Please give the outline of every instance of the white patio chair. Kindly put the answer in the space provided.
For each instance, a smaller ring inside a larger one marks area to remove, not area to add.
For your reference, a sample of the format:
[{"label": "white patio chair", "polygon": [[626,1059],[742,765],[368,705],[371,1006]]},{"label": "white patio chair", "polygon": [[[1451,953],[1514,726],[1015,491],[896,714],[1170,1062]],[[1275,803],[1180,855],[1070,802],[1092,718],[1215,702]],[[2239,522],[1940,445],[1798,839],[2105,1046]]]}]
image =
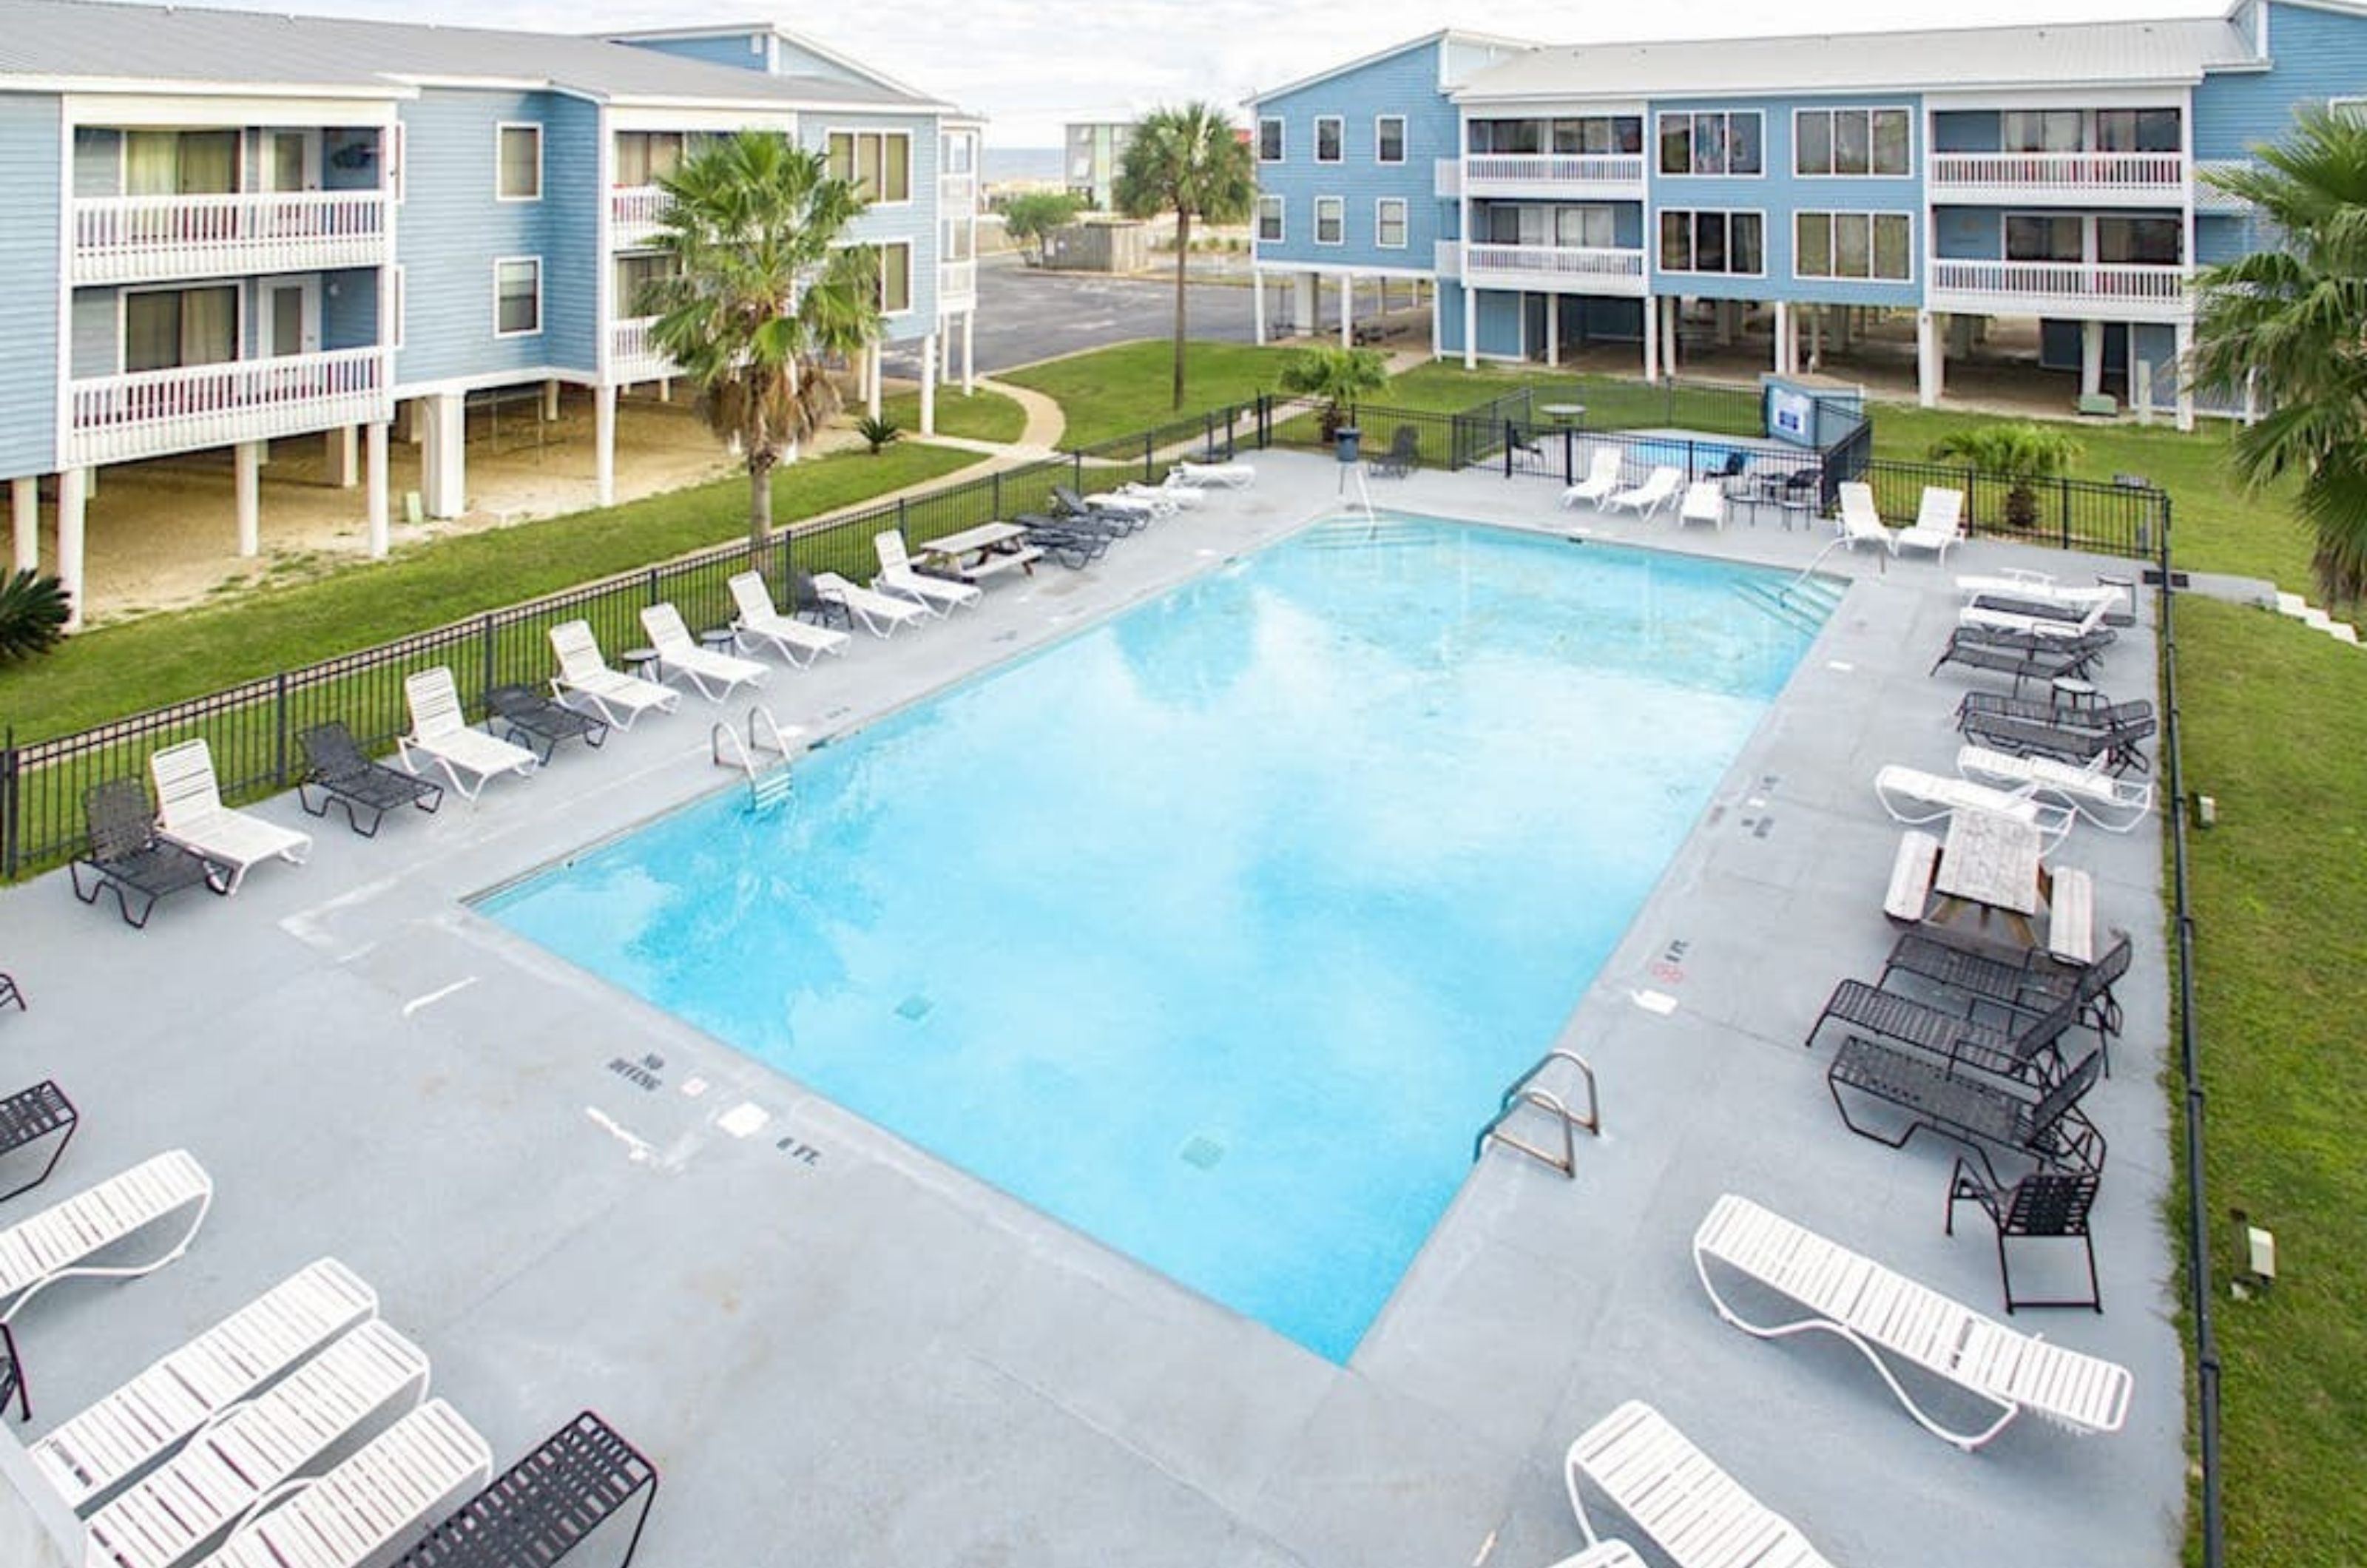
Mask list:
[{"label": "white patio chair", "polygon": [[1922,491],[1916,521],[1892,539],[1893,552],[1909,547],[1933,550],[1943,566],[1947,548],[1962,542],[1965,536],[1962,517],[1964,493],[1950,487],[1925,487]]},{"label": "white patio chair", "polygon": [[1674,467],[1655,467],[1638,486],[1613,493],[1603,503],[1603,510],[1626,509],[1634,511],[1641,517],[1647,517],[1662,506],[1671,504],[1677,501],[1683,481],[1682,472]]},{"label": "white patio chair", "polygon": [[552,626],[547,632],[561,671],[550,682],[554,697],[563,703],[572,694],[591,705],[604,720],[620,728],[629,728],[634,720],[647,711],[673,712],[679,705],[682,694],[673,687],[609,667],[587,621],[579,619]]},{"label": "white patio chair", "polygon": [[1560,505],[1571,508],[1581,503],[1601,507],[1619,487],[1623,464],[1622,454],[1614,446],[1599,446],[1593,450],[1586,478],[1561,491]]},{"label": "white patio chair", "polygon": [[1180,482],[1171,474],[1167,481],[1158,485],[1150,485],[1137,481],[1129,481],[1106,493],[1145,501],[1169,513],[1200,506],[1206,502],[1206,493],[1203,489]]},{"label": "white patio chair", "polygon": [[363,1568],[386,1562],[407,1537],[436,1522],[483,1486],[492,1475],[492,1453],[485,1440],[443,1399],[425,1402],[326,1475],[284,1489],[293,1495],[278,1507],[258,1512],[204,1562],[204,1568]]},{"label": "white patio chair", "polygon": [[2130,831],[2145,819],[2153,804],[2154,785],[2149,782],[2123,779],[2100,765],[2084,767],[2046,757],[2021,757],[1970,744],[1960,749],[1956,766],[1965,778],[2028,788],[2039,796],[2061,801],[2092,825],[2118,834]]},{"label": "white patio chair", "polygon": [[1893,533],[1881,520],[1871,487],[1861,481],[1844,481],[1838,486],[1840,512],[1839,528],[1852,552],[1859,542],[1872,543],[1895,555],[1896,538]]},{"label": "white patio chair", "polygon": [[779,613],[760,573],[750,571],[731,576],[727,584],[735,604],[735,643],[743,652],[750,651],[751,638],[769,645],[795,668],[809,668],[823,654],[844,656],[852,639],[847,633],[832,628],[817,626]]},{"label": "white patio chair", "polygon": [[1686,489],[1678,514],[1681,525],[1705,521],[1716,530],[1722,530],[1726,503],[1722,480],[1714,478],[1694,480]]},{"label": "white patio chair", "polygon": [[897,628],[930,619],[932,613],[905,601],[858,585],[833,572],[813,573],[812,581],[816,592],[825,600],[838,604],[876,636],[884,638],[892,635]]},{"label": "white patio chair", "polygon": [[1591,1549],[1610,1544],[1595,1532],[1579,1486],[1582,1476],[1599,1488],[1680,1568],[1738,1568],[1748,1563],[1790,1568],[1830,1568],[1830,1563],[1789,1521],[1767,1508],[1649,1405],[1638,1400],[1621,1404],[1572,1442],[1565,1456],[1565,1482],[1571,1507]]},{"label": "white patio chair", "polygon": [[474,728],[467,722],[450,670],[441,666],[415,672],[404,680],[404,694],[413,729],[398,739],[398,751],[406,768],[417,774],[422,757],[439,767],[453,788],[466,799],[475,800],[490,779],[504,773],[531,774],[539,764],[536,754],[529,749]]},{"label": "white patio chair", "polygon": [[1237,460],[1220,463],[1204,463],[1180,459],[1173,467],[1172,472],[1183,476],[1183,482],[1203,487],[1217,486],[1244,490],[1254,484],[1256,476],[1254,467],[1247,462]]},{"label": "white patio chair", "polygon": [[159,803],[158,835],[230,870],[225,894],[235,894],[250,866],[274,857],[301,865],[311,852],[311,835],[270,822],[252,813],[228,808],[222,804],[207,739],[199,738],[154,751],[148,763]]},{"label": "white patio chair", "polygon": [[891,529],[875,535],[874,545],[880,570],[872,583],[873,589],[908,599],[941,616],[955,607],[978,604],[983,595],[981,588],[970,583],[957,581],[923,574],[913,568],[900,531]]},{"label": "white patio chair", "polygon": [[2038,801],[2029,786],[2010,790],[1895,764],[1880,768],[1874,782],[1877,797],[1893,820],[1914,827],[1943,819],[1958,809],[1986,810],[2037,828],[2044,852],[2051,852],[2070,830],[2077,815],[2067,807]]},{"label": "white patio chair", "polygon": [[673,604],[663,603],[644,607],[639,615],[654,649],[662,673],[683,673],[709,701],[719,701],[742,684],[760,685],[769,679],[771,668],[754,660],[698,646]]},{"label": "white patio chair", "polygon": [[2126,591],[2119,585],[2102,582],[2088,585],[2060,583],[2050,573],[2009,568],[1987,575],[1959,576],[1954,581],[1969,605],[1978,605],[1988,600],[2048,604],[2061,607],[2067,615],[2078,616],[2101,601],[2111,611],[2128,609]]}]

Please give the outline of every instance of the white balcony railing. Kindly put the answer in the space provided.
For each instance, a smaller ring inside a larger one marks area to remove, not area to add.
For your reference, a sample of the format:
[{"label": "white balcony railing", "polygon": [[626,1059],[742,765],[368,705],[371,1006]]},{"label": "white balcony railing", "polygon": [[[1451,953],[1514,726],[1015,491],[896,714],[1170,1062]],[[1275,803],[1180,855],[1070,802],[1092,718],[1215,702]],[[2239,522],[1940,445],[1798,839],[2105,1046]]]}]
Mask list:
[{"label": "white balcony railing", "polygon": [[372,348],[243,360],[72,381],[67,462],[72,466],[111,463],[291,435],[345,425],[383,422],[391,417],[385,353]]},{"label": "white balcony railing", "polygon": [[611,243],[617,249],[645,244],[661,221],[672,199],[662,186],[617,186],[611,191]]},{"label": "white balcony railing", "polygon": [[1455,278],[1460,276],[1462,245],[1458,240],[1439,240],[1434,242],[1433,269],[1440,278]]},{"label": "white balcony railing", "polygon": [[1982,297],[1992,303],[2019,299],[2036,308],[2050,304],[2104,305],[2151,317],[2168,318],[2186,309],[2188,271],[2179,265],[1935,259],[1931,264],[1931,294]]},{"label": "white balcony railing", "polygon": [[73,202],[74,242],[73,279],[76,284],[104,284],[157,279],[379,265],[390,261],[384,193],[374,190],[86,197]]},{"label": "white balcony railing", "polygon": [[966,305],[975,299],[977,284],[977,262],[973,259],[940,263],[938,287],[940,309]]},{"label": "white balcony railing", "polygon": [[678,368],[652,342],[649,332],[656,318],[649,317],[618,321],[612,326],[609,379],[621,383],[671,378],[679,374]]},{"label": "white balcony railing", "polygon": [[1476,196],[1495,187],[1577,186],[1640,188],[1644,179],[1644,158],[1639,154],[1467,154],[1463,169],[1464,187]]},{"label": "white balcony railing", "polygon": [[968,173],[946,173],[939,175],[939,198],[943,216],[954,216],[975,209],[975,177]]},{"label": "white balcony railing", "polygon": [[1638,249],[1499,244],[1475,244],[1467,248],[1464,278],[1472,287],[1537,287],[1580,292],[1641,294],[1645,276],[1644,253]]},{"label": "white balcony railing", "polygon": [[1460,158],[1443,158],[1435,160],[1433,196],[1439,199],[1455,199],[1463,193],[1463,165]]},{"label": "white balcony railing", "polygon": [[1933,153],[1929,160],[1929,184],[1935,197],[1956,199],[1978,198],[1992,194],[2012,199],[2042,199],[2050,196],[2091,202],[2100,199],[2175,203],[2187,185],[2187,161],[2180,153],[2080,152],[2073,152]]}]

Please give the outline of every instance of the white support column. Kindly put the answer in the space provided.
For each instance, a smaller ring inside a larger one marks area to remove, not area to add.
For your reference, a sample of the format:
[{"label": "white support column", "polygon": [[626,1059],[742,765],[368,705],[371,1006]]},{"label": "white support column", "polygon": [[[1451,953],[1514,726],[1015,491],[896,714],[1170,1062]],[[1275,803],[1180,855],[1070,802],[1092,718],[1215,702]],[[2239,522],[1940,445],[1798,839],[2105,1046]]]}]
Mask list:
[{"label": "white support column", "polygon": [[1353,310],[1353,275],[1342,275],[1339,281],[1339,316],[1340,347],[1351,347]]},{"label": "white support column", "polygon": [[2246,370],[2242,389],[2241,423],[2248,428],[2258,423],[2259,415],[2258,385],[2258,371],[2256,366]]},{"label": "white support column", "polygon": [[1648,294],[1643,299],[1643,377],[1648,385],[1659,380],[1659,328],[1660,318],[1659,300]]},{"label": "white support column", "polygon": [[324,480],[330,487],[342,489],[352,488],[358,482],[359,455],[358,428],[348,424],[324,432]]},{"label": "white support column", "polygon": [[1478,316],[1478,291],[1467,278],[1462,283],[1463,310],[1463,364],[1466,370],[1476,369],[1478,361],[1477,351]]},{"label": "white support column", "polygon": [[2174,329],[2175,351],[2175,373],[2178,377],[2176,427],[2182,432],[2191,432],[2194,427],[2195,409],[2190,369],[2194,344],[2194,323],[2191,318],[2177,321]]},{"label": "white support column", "polygon": [[1549,368],[1558,368],[1561,334],[1561,295],[1557,292],[1547,293],[1546,320],[1546,363]]},{"label": "white support column", "polygon": [[[1793,346],[1793,323],[1789,302],[1782,299],[1772,301],[1772,331],[1773,336],[1772,367],[1775,375],[1791,374],[1791,353]],[[1722,314],[1724,307],[1722,302],[1719,308]]]},{"label": "white support column", "polygon": [[1253,266],[1251,275],[1253,318],[1253,344],[1263,347],[1266,342],[1266,314],[1265,282],[1263,273]]},{"label": "white support column", "polygon": [[1944,356],[1937,314],[1929,310],[1920,310],[1917,318],[1917,350],[1920,405],[1928,408],[1937,406],[1943,391]]},{"label": "white support column", "polygon": [[877,421],[881,414],[882,384],[883,378],[881,344],[875,341],[867,346],[864,358],[861,378],[866,414]]},{"label": "white support column", "polygon": [[616,498],[615,469],[617,389],[613,383],[603,383],[595,389],[595,503],[603,508],[614,505]]},{"label": "white support column", "polygon": [[39,566],[39,479],[29,476],[14,479],[11,484],[13,524],[13,567],[17,571],[37,570]]},{"label": "white support column", "polygon": [[672,378],[661,378],[658,382],[658,400],[663,404],[671,404]]},{"label": "white support column", "polygon": [[86,481],[87,470],[71,468],[59,473],[55,555],[58,579],[69,599],[70,608],[65,631],[79,631],[85,623],[84,574]]},{"label": "white support column", "polygon": [[1431,339],[1432,358],[1443,357],[1443,322],[1441,296],[1434,284],[1429,292]]},{"label": "white support column", "polygon": [[560,417],[561,393],[561,382],[554,378],[545,381],[541,418],[546,423],[556,422]]},{"label": "white support column", "polygon": [[[1822,367],[1824,319],[1826,307],[1818,304],[1806,307],[1808,333],[1808,352],[1806,367],[1812,373],[1820,371]],[[1841,315],[1846,321],[1849,307],[1843,306]]]},{"label": "white support column", "polygon": [[1319,329],[1319,288],[1318,276],[1310,271],[1296,275],[1293,280],[1294,316],[1292,329],[1295,335],[1313,337]]},{"label": "white support column", "polygon": [[236,499],[238,552],[242,558],[252,558],[259,554],[259,484],[263,442],[243,442],[234,446],[234,481]]},{"label": "white support column", "polygon": [[1666,316],[1661,335],[1661,346],[1664,372],[1673,379],[1679,372],[1679,325],[1682,304],[1682,296],[1668,296],[1662,301]]},{"label": "white support column", "polygon": [[368,547],[370,558],[381,558],[388,553],[390,506],[389,425],[383,423],[373,423],[367,426],[364,437]]},{"label": "white support column", "polygon": [[965,397],[975,392],[974,322],[975,308],[964,312],[961,319],[962,387]]},{"label": "white support column", "polygon": [[2081,396],[2086,397],[2101,394],[2105,343],[2105,322],[2090,318],[2081,322]]},{"label": "white support column", "polygon": [[938,376],[938,334],[932,333],[924,335],[922,341],[922,377],[920,393],[919,429],[922,435],[930,436],[935,434],[935,398]]},{"label": "white support column", "polygon": [[428,516],[440,519],[459,517],[466,510],[465,423],[463,394],[441,393],[419,399],[423,426],[422,480],[424,509]]}]

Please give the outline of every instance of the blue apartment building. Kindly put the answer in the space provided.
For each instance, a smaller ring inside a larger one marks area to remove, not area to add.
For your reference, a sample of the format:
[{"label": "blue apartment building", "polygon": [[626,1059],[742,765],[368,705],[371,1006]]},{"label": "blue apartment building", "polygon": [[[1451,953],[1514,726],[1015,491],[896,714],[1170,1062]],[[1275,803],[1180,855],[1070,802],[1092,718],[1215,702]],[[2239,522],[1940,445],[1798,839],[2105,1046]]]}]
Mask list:
[{"label": "blue apartment building", "polygon": [[[466,510],[467,400],[502,389],[588,388],[595,400],[595,489],[612,500],[619,391],[673,377],[634,301],[662,261],[651,240],[666,198],[658,183],[703,136],[774,130],[823,152],[871,198],[850,237],[880,247],[887,338],[919,345],[924,430],[946,366],[970,380],[980,123],[957,109],[789,32],[748,25],[595,38],[60,0],[0,0],[0,478],[10,481],[15,565],[38,565],[46,511],[55,569],[81,609],[88,498],[104,467],[229,448],[242,555],[259,548],[261,470],[270,441],[320,434],[330,483],[359,488],[373,555],[387,548],[389,435],[397,423],[421,447],[421,505],[435,518]],[[877,350],[859,372],[877,403]]]},{"label": "blue apartment building", "polygon": [[1768,321],[1770,369],[1789,374],[1876,322],[1912,316],[1919,397],[1927,407],[1943,400],[1949,366],[1999,318],[2035,321],[2043,365],[2078,371],[2083,398],[2112,389],[2189,428],[2198,412],[2245,412],[2248,389],[2190,388],[2179,376],[2192,342],[2194,268],[2243,254],[2259,242],[2253,216],[2202,176],[2284,136],[2297,104],[2367,99],[2367,7],[2334,0],[2242,0],[2222,17],[1756,39],[1551,46],[1445,30],[1260,94],[1253,101],[1258,185],[1254,263],[1262,282],[1288,279],[1298,323],[1313,323],[1317,279],[1334,281],[1346,302],[1363,277],[1414,277],[1433,284],[1433,346],[1442,355],[1555,364],[1577,345],[1625,344],[1648,378],[1676,372],[1683,342],[1737,342],[1746,312]]}]

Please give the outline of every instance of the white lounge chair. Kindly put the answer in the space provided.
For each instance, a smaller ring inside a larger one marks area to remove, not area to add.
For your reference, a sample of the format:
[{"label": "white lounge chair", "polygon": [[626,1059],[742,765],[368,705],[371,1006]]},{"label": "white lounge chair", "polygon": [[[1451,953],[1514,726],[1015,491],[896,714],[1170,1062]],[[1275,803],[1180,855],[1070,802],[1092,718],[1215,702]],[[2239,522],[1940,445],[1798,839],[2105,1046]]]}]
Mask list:
[{"label": "white lounge chair", "polygon": [[1170,513],[1200,506],[1206,502],[1206,491],[1201,488],[1178,481],[1172,472],[1167,480],[1159,485],[1150,485],[1138,481],[1129,481],[1106,493],[1150,502],[1154,507]]},{"label": "white lounge chair", "polygon": [[2068,833],[2076,818],[2070,807],[2038,801],[2029,787],[2009,791],[1959,777],[1931,773],[1894,763],[1879,769],[1874,783],[1877,797],[1893,820],[1912,827],[1942,819],[1959,808],[1988,811],[2034,827],[2041,832],[2043,848],[2050,850]]},{"label": "white lounge chair", "polygon": [[[6,1371],[0,1379],[0,1408],[14,1393],[22,1419],[29,1419],[29,1406],[21,1374],[21,1359],[11,1325],[19,1310],[50,1286],[73,1277],[132,1279],[158,1270],[183,1255],[203,1224],[214,1193],[210,1177],[187,1151],[176,1150],[156,1156],[0,1231],[0,1353],[6,1353]],[[194,1209],[187,1228],[170,1248],[153,1260],[142,1264],[97,1264],[92,1259],[183,1209]]]},{"label": "white lounge chair", "polygon": [[1861,481],[1844,481],[1838,486],[1840,511],[1839,525],[1840,534],[1852,550],[1861,542],[1872,543],[1896,555],[1896,542],[1894,533],[1882,523],[1871,487]]},{"label": "white lounge chair", "polygon": [[1610,1544],[1597,1534],[1584,1506],[1580,1483],[1582,1476],[1599,1488],[1681,1568],[1830,1568],[1830,1563],[1791,1523],[1761,1504],[1648,1404],[1632,1400],[1617,1407],[1572,1442],[1565,1456],[1565,1483],[1573,1512],[1591,1549]]},{"label": "white lounge chair", "polygon": [[1610,495],[1603,503],[1603,510],[1623,509],[1633,510],[1641,517],[1648,517],[1661,506],[1674,503],[1683,481],[1682,472],[1674,467],[1655,467],[1639,485]]},{"label": "white lounge chair", "polygon": [[158,836],[185,847],[230,870],[225,894],[236,893],[249,866],[275,857],[301,865],[313,845],[311,834],[272,823],[254,814],[227,808],[221,801],[207,739],[200,738],[160,750],[149,757],[150,772],[159,802]]},{"label": "white lounge chair", "polygon": [[2020,757],[1969,744],[1960,749],[1957,759],[1959,773],[1967,778],[2027,788],[2039,796],[2060,801],[2093,825],[2114,833],[2128,832],[2145,819],[2153,804],[2153,784],[2120,778],[2100,765],[2084,767],[2046,757]]},{"label": "white lounge chair", "polygon": [[2021,633],[2035,637],[2071,638],[2086,636],[2101,628],[2111,608],[2112,601],[2094,601],[2079,615],[2058,616],[2000,610],[1976,604],[1960,609],[1958,625]]},{"label": "white lounge chair", "polygon": [[1979,605],[1991,599],[2055,604],[2071,615],[2082,615],[2094,604],[2103,602],[2109,613],[2128,609],[2126,592],[2119,585],[2101,582],[2087,585],[2059,583],[2050,573],[2010,568],[1992,574],[1957,577],[1955,583],[1969,605]]},{"label": "white lounge chair", "polygon": [[1213,464],[1182,460],[1175,464],[1172,472],[1182,475],[1184,482],[1202,487],[1217,486],[1238,489],[1249,488],[1256,481],[1253,465],[1239,460]]},{"label": "white lounge chair", "polygon": [[816,592],[822,599],[838,604],[877,637],[886,638],[900,627],[929,619],[932,613],[905,601],[856,585],[834,572],[814,573],[812,581]]},{"label": "white lounge chair", "polygon": [[406,677],[403,689],[413,725],[412,732],[398,739],[398,750],[406,768],[417,774],[422,757],[440,767],[452,787],[465,798],[474,800],[492,778],[504,773],[531,774],[540,763],[533,750],[472,728],[467,722],[450,671],[439,665]]},{"label": "white lounge chair", "polygon": [[1601,507],[1619,487],[1623,464],[1622,454],[1614,446],[1599,446],[1593,450],[1586,478],[1561,491],[1560,505],[1570,508],[1582,503]]},{"label": "white lounge chair", "polygon": [[667,602],[644,607],[639,614],[663,673],[680,673],[689,678],[700,694],[712,701],[721,700],[741,685],[761,685],[770,677],[770,667],[750,659],[697,645],[675,606]]},{"label": "white lounge chair", "polygon": [[85,1512],[121,1483],[133,1478],[219,1414],[278,1379],[330,1341],[375,1315],[378,1299],[370,1287],[337,1260],[324,1258],[308,1266],[230,1316],[158,1359],[128,1382],[28,1446],[31,1467],[75,1513]]},{"label": "white lounge chair", "polygon": [[[1761,1338],[1773,1338],[1808,1331],[1830,1332],[1862,1351],[1918,1425],[1967,1451],[1981,1447],[2024,1410],[2077,1433],[2118,1431],[2125,1420],[2133,1382],[2126,1369],[2007,1326],[1742,1198],[1728,1193],[1716,1201],[1693,1239],[1696,1272],[1722,1319]],[[1999,1410],[1996,1420],[1977,1430],[1956,1430],[1926,1415],[1885,1358],[1897,1359]],[[1741,1316],[1719,1293],[1709,1274],[1714,1261],[1801,1305],[1806,1315],[1762,1326]]]},{"label": "white lounge chair", "polygon": [[891,529],[876,535],[873,542],[880,569],[872,584],[873,589],[905,598],[942,616],[957,607],[978,604],[983,592],[977,585],[923,574],[912,566],[900,531]]},{"label": "white lounge chair", "polygon": [[291,1499],[238,1528],[220,1550],[204,1561],[204,1568],[363,1568],[386,1562],[407,1537],[438,1520],[482,1487],[492,1475],[492,1453],[483,1438],[440,1398],[424,1403],[335,1469],[295,1490]]},{"label": "white lounge chair", "polygon": [[1892,539],[1893,552],[1910,547],[1933,550],[1943,566],[1947,548],[1962,542],[1965,537],[1962,518],[1964,493],[1949,487],[1926,487],[1922,490],[1916,521]]},{"label": "white lounge chair", "polygon": [[847,633],[832,628],[816,626],[780,613],[760,574],[752,570],[735,575],[727,581],[737,611],[733,624],[738,635],[735,641],[743,652],[749,651],[751,638],[768,644],[794,667],[809,668],[824,653],[844,656],[852,639]]},{"label": "white lounge chair", "polygon": [[647,711],[673,712],[679,705],[682,694],[665,684],[609,667],[587,621],[579,619],[552,626],[547,632],[561,671],[550,682],[554,697],[563,703],[572,695],[591,705],[604,720],[620,728],[629,728],[634,720]]},{"label": "white lounge chair", "polygon": [[1687,488],[1679,510],[1680,525],[1706,521],[1714,529],[1722,530],[1726,501],[1722,483],[1717,478],[1693,480]]},{"label": "white lounge chair", "polygon": [[167,1461],[90,1517],[85,1562],[112,1568],[172,1568],[203,1549],[307,1470],[327,1461],[385,1413],[412,1406],[426,1394],[430,1367],[424,1352],[380,1319],[373,1319],[351,1330],[262,1393],[219,1414]]}]

